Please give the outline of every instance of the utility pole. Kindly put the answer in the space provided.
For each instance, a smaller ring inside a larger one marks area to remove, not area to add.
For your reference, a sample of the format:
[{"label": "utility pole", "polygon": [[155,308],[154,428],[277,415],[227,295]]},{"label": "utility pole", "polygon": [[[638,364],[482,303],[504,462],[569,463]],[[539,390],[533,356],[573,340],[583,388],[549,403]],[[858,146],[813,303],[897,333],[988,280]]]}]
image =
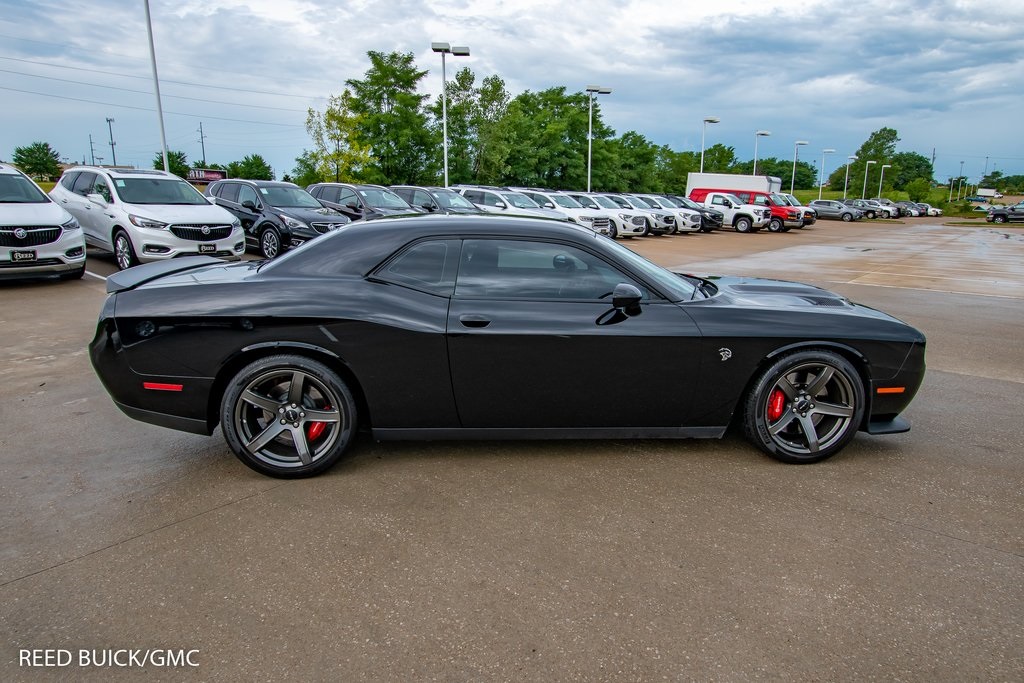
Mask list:
[{"label": "utility pole", "polygon": [[987,169],[989,160],[989,156],[985,156],[985,165],[983,174],[982,178],[987,177],[988,173],[987,174]]},{"label": "utility pole", "polygon": [[934,168],[935,161],[936,157],[936,149],[937,148],[933,147],[933,151],[931,159],[932,167]]},{"label": "utility pole", "polygon": [[89,134],[90,157],[91,161],[91,165],[96,165],[95,156],[95,149],[93,140],[91,134]]},{"label": "utility pole", "polygon": [[112,164],[116,167],[116,156],[115,147],[116,143],[113,138],[112,129],[113,118],[107,117],[106,121],[108,124],[108,129],[110,137],[110,144],[112,155]]},{"label": "utility pole", "polygon": [[205,137],[202,126],[202,122],[200,122],[198,131],[199,133],[199,140],[201,144],[202,148],[202,165],[205,169],[206,165],[205,148]]}]

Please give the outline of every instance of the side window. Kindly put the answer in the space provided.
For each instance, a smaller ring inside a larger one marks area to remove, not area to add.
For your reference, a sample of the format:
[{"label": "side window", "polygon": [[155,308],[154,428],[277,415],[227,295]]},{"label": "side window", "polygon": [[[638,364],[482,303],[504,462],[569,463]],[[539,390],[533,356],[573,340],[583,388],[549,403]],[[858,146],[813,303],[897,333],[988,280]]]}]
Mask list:
[{"label": "side window", "polygon": [[60,183],[65,189],[69,191],[73,191],[74,184],[77,179],[81,174],[81,172],[73,172],[65,175],[61,178]]},{"label": "side window", "polygon": [[375,276],[380,279],[441,296],[451,296],[454,285],[456,265],[460,244],[458,240],[430,240],[411,245],[376,272]]},{"label": "side window", "polygon": [[749,193],[742,192],[734,193],[736,197],[740,199],[745,204],[751,203],[751,198]]},{"label": "side window", "polygon": [[240,186],[235,183],[225,183],[218,187],[218,196],[224,200],[230,202],[237,203],[238,201],[239,190]]},{"label": "side window", "polygon": [[346,188],[339,188],[339,196],[337,203],[345,205],[354,204],[357,208],[361,205],[353,190]]},{"label": "side window", "polygon": [[483,193],[477,190],[465,190],[464,196],[471,202],[477,204],[483,204]]},{"label": "side window", "polygon": [[324,188],[321,186],[315,186],[308,190],[311,195],[315,198],[320,198],[322,192]]},{"label": "side window", "polygon": [[94,190],[96,178],[96,174],[89,172],[82,172],[78,177],[75,182],[73,189],[74,193],[84,196],[88,194]]},{"label": "side window", "polygon": [[758,205],[765,206],[769,206],[768,198],[760,195],[759,195],[754,198],[753,203]]},{"label": "side window", "polygon": [[497,195],[493,193],[487,192],[482,193],[484,203],[490,206],[499,207],[503,204],[503,200]]},{"label": "side window", "polygon": [[251,201],[257,208],[261,204],[255,190],[251,186],[245,185],[240,185],[238,193],[238,203],[242,204],[247,201]]},{"label": "side window", "polygon": [[455,291],[456,297],[517,299],[595,301],[604,300],[610,305],[610,297],[615,285],[623,282],[635,285],[649,298],[646,289],[599,257],[570,245],[520,240],[469,239],[464,241]]},{"label": "side window", "polygon": [[712,199],[712,204],[715,205],[724,205],[724,201],[722,197],[717,195],[715,195]]},{"label": "side window", "polygon": [[[422,190],[417,190],[413,192],[411,204],[416,207],[433,207],[435,203],[429,194]],[[403,199],[409,201],[407,197],[403,196]]]},{"label": "side window", "polygon": [[106,181],[103,177],[97,175],[92,192],[101,195],[108,203],[112,201],[112,196],[110,188]]}]

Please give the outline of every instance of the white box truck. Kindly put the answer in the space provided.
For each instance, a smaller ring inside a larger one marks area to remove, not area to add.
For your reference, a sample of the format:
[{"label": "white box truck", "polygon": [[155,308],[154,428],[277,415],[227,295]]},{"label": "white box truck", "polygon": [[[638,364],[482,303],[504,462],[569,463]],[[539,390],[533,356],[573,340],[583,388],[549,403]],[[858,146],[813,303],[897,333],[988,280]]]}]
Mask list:
[{"label": "white box truck", "polygon": [[780,178],[772,176],[689,172],[687,179],[687,194],[696,188],[727,190],[748,190],[765,192],[769,193],[780,192],[782,187],[782,182]]}]

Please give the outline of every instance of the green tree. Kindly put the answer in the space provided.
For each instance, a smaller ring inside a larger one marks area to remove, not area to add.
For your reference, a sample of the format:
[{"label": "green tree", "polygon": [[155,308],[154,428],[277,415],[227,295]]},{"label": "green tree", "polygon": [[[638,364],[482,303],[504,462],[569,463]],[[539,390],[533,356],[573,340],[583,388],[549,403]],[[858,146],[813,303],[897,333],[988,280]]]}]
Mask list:
[{"label": "green tree", "polygon": [[358,138],[370,147],[372,159],[366,170],[367,179],[385,184],[407,183],[416,184],[434,181],[440,155],[437,151],[438,135],[428,124],[424,102],[427,96],[418,93],[417,88],[427,72],[419,70],[414,66],[412,53],[368,51],[371,64],[363,79],[350,79],[345,82],[352,90],[352,112],[358,116],[355,122]]},{"label": "green tree", "polygon": [[891,179],[892,185],[895,189],[906,190],[908,184],[917,179],[931,180],[933,176],[933,168],[930,159],[915,152],[900,152],[893,155],[890,162],[893,167],[886,172],[886,181]]},{"label": "green tree", "polygon": [[308,150],[304,150],[295,160],[296,164],[291,173],[292,177],[291,181],[303,187],[316,183],[325,181],[325,179],[318,170],[316,152]]},{"label": "green tree", "polygon": [[[881,164],[890,164],[895,153],[895,147],[899,139],[896,129],[884,127],[872,133],[856,152],[857,159],[851,163],[849,170],[849,182],[850,196],[860,196],[862,190],[868,197],[873,196],[872,185],[872,175],[876,189],[879,177]],[[839,188],[843,186],[847,168],[843,164],[830,174],[828,181],[831,188]],[[865,174],[865,169],[868,169],[866,187],[864,182]],[[876,162],[868,165],[868,161]]]},{"label": "green tree", "polygon": [[[447,128],[449,175],[449,182],[453,184],[474,182],[474,159],[478,138],[474,123],[478,107],[479,92],[475,87],[475,76],[469,68],[464,67],[457,72],[454,79],[446,83],[447,109]],[[440,97],[428,108],[434,119],[434,128],[443,133],[444,105]],[[443,137],[441,150],[443,154]]]},{"label": "green tree", "polygon": [[470,122],[475,139],[472,164],[472,176],[480,183],[491,184],[496,182],[508,172],[507,161],[513,146],[513,140],[510,133],[510,127],[505,119],[511,98],[502,79],[495,75],[484,79],[476,92],[476,107]]},{"label": "green tree", "polygon": [[228,164],[227,169],[228,175],[233,178],[237,178],[259,180],[274,180],[274,175],[273,170],[260,154],[253,154],[245,156],[241,161],[235,161]]},{"label": "green tree", "polygon": [[36,141],[27,146],[15,148],[12,160],[13,164],[29,176],[39,179],[51,180],[60,175],[60,156],[48,143]]},{"label": "green tree", "polygon": [[657,152],[656,163],[659,187],[667,193],[685,195],[687,178],[689,173],[699,171],[700,157],[699,152],[686,151],[682,152],[676,152],[665,146],[661,146]]},{"label": "green tree", "polygon": [[[179,151],[168,150],[167,154],[169,170],[172,174],[182,178],[187,178],[190,167],[185,152]],[[159,150],[155,155],[153,162],[153,169],[164,170],[163,154]]]},{"label": "green tree", "polygon": [[304,153],[307,162],[313,167],[299,175],[310,177],[315,173],[322,180],[331,180],[335,182],[350,182],[362,180],[366,169],[372,160],[370,147],[360,140],[358,130],[360,116],[353,111],[353,94],[346,88],[340,96],[331,96],[323,113],[310,108],[307,115],[306,128],[314,143],[314,150]]},{"label": "green tree", "polygon": [[904,190],[908,193],[910,200],[914,202],[922,202],[928,197],[931,191],[931,181],[925,178],[918,178],[909,182],[904,186]]},{"label": "green tree", "polygon": [[734,168],[738,162],[735,155],[735,149],[730,146],[726,146],[720,143],[719,143],[705,149],[704,158],[704,172],[713,173],[725,173],[734,172]]}]

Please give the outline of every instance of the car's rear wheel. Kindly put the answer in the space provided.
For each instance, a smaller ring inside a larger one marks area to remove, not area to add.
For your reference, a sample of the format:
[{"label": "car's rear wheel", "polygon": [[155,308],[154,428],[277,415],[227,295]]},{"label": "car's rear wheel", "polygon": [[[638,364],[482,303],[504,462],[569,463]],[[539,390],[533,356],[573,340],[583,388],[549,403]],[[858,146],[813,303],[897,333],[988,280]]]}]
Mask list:
[{"label": "car's rear wheel", "polygon": [[124,230],[119,229],[115,232],[113,240],[114,252],[116,263],[120,270],[124,270],[138,264],[139,263],[130,238]]},{"label": "car's rear wheel", "polygon": [[343,380],[332,370],[318,361],[295,355],[277,355],[258,360],[241,369],[230,382],[221,404],[220,423],[228,444],[239,459],[252,469],[272,477],[293,478],[313,476],[330,468],[343,454],[352,440],[356,423],[356,405],[351,392]]},{"label": "car's rear wheel", "polygon": [[266,259],[274,259],[281,251],[281,239],[280,235],[276,229],[272,227],[268,227],[263,230],[260,235],[260,252]]},{"label": "car's rear wheel", "polygon": [[745,401],[743,420],[745,435],[767,454],[783,462],[799,464],[817,462],[834,455],[853,439],[860,425],[865,408],[864,388],[860,376],[850,362],[834,352],[822,350],[796,351],[781,357],[759,375]]},{"label": "car's rear wheel", "polygon": [[853,220],[853,216],[852,213],[846,212],[845,212],[841,214],[841,220],[845,222],[849,222]]},{"label": "car's rear wheel", "polygon": [[746,233],[751,231],[752,227],[752,222],[749,218],[745,217],[738,217],[734,223],[734,227],[737,232]]}]

